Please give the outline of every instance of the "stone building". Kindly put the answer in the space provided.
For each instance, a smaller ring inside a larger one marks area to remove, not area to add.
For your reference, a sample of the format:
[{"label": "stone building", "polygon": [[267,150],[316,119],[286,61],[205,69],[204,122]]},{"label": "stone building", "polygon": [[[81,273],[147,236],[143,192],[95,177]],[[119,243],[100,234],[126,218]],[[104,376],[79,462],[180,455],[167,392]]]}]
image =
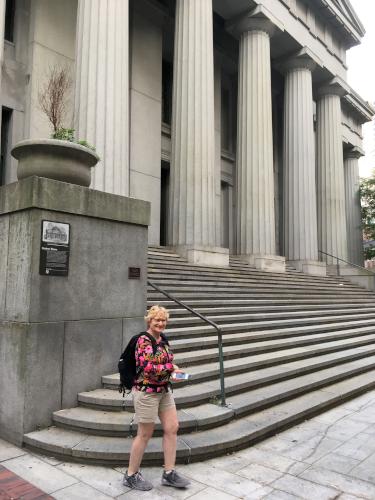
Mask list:
[{"label": "stone building", "polygon": [[358,183],[358,159],[361,155],[361,125],[372,118],[373,109],[346,84],[346,50],[360,42],[365,30],[348,0],[0,0],[0,16],[5,27],[1,52],[1,184],[16,181],[16,161],[9,156],[12,145],[24,138],[47,137],[50,133],[49,123],[38,107],[38,93],[50,68],[56,65],[70,68],[74,84],[68,105],[66,125],[75,127],[78,137],[95,145],[101,160],[94,173],[92,188],[151,201],[152,209],[149,243],[159,245],[171,245],[193,262],[226,265],[229,253],[237,254],[259,267],[282,271],[286,259],[299,269],[312,274],[325,274],[325,262],[331,263],[330,258],[317,250],[360,264],[362,260]]}]

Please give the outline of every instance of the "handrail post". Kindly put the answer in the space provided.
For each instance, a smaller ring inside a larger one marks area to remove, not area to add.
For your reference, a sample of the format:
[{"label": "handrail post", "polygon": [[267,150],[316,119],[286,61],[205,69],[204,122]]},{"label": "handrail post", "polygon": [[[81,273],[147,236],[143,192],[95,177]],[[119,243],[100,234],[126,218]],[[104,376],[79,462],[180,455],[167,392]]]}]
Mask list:
[{"label": "handrail post", "polygon": [[337,276],[341,275],[340,274],[339,261],[338,257],[336,257],[337,263],[336,262],[337,270]]},{"label": "handrail post", "polygon": [[224,373],[224,359],[222,341],[222,333],[220,328],[216,327],[218,335],[218,342],[219,356],[220,378],[221,403],[221,406],[226,406],[225,384]]},{"label": "handrail post", "polygon": [[159,287],[151,281],[147,280],[148,284],[171,300],[175,302],[189,311],[216,329],[218,336],[219,363],[220,379],[221,405],[222,406],[226,406],[225,386],[224,369],[224,359],[222,341],[222,332],[220,327],[215,323],[199,313],[176,298],[170,294]]}]

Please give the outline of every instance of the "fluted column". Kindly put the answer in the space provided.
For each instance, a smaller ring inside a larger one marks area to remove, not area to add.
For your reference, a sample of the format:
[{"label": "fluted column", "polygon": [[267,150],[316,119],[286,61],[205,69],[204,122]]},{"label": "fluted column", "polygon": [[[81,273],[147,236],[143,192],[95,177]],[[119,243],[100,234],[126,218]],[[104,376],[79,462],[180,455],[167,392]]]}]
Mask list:
[{"label": "fluted column", "polygon": [[263,18],[255,17],[250,14],[239,21],[234,28],[240,38],[238,86],[237,164],[237,253],[257,267],[282,272],[285,268],[285,258],[276,255],[275,238],[275,218],[274,195],[272,113],[270,40],[274,28],[271,22]]},{"label": "fluted column", "polygon": [[215,154],[214,131],[214,84],[213,61],[213,23],[212,0],[176,0],[174,59],[172,132],[171,196],[170,203],[170,241],[177,251],[193,262],[205,264],[228,264],[228,250],[215,247]]},{"label": "fluted column", "polygon": [[346,223],[348,247],[348,260],[351,262],[360,266],[364,266],[363,245],[362,223],[361,214],[360,193],[359,189],[360,183],[358,165],[358,160],[363,153],[357,148],[353,148],[346,152],[344,162],[345,188],[346,218]]},{"label": "fluted column", "polygon": [[[347,261],[347,236],[346,227],[344,173],[341,116],[341,106],[340,97],[345,93],[339,85],[331,84],[320,89],[317,104],[317,177],[318,185],[317,189],[318,197],[318,240],[319,246],[322,251],[338,257]],[[334,264],[336,260],[322,255],[328,264]]]},{"label": "fluted column", "polygon": [[313,119],[312,74],[315,64],[309,57],[302,55],[290,59],[283,66],[285,73],[284,100],[283,153],[284,219],[284,248],[286,258],[293,266],[302,271],[311,274],[325,275],[325,265],[319,261],[318,250],[316,194],[315,153]]},{"label": "fluted column", "polygon": [[78,5],[76,56],[75,117],[76,135],[94,145],[101,159],[100,163],[93,169],[92,188],[122,195],[129,195],[129,134],[128,117],[129,109],[128,52],[129,48],[128,31],[129,18],[128,7],[128,0],[79,0]]}]

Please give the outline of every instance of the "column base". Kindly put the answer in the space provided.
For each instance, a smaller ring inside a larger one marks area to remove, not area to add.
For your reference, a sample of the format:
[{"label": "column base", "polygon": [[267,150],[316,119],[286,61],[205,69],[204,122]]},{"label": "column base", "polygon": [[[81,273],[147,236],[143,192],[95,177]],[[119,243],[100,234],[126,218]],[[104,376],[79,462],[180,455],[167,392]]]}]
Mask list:
[{"label": "column base", "polygon": [[312,260],[294,260],[292,261],[288,261],[288,264],[298,270],[306,274],[314,275],[319,276],[327,276],[327,267],[325,262],[316,261]]},{"label": "column base", "polygon": [[173,247],[173,250],[180,255],[188,260],[189,263],[205,266],[225,267],[229,267],[229,249],[220,247],[208,247],[196,245],[178,245]]},{"label": "column base", "polygon": [[[367,273],[365,269],[361,269],[346,265],[340,265],[340,276],[344,277],[353,283],[358,285],[369,290],[374,291],[375,289],[375,274],[368,272]],[[336,273],[336,268],[334,274]]]},{"label": "column base", "polygon": [[238,256],[239,258],[250,265],[254,266],[258,269],[269,272],[281,273],[285,273],[285,257],[281,256],[274,255],[258,254],[243,254]]}]

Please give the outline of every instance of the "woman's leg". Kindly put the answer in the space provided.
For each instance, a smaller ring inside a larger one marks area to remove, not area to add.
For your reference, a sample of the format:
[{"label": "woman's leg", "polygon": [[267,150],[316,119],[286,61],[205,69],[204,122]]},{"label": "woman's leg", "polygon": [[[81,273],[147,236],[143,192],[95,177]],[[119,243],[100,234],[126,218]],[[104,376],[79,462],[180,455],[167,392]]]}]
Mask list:
[{"label": "woman's leg", "polygon": [[130,456],[128,470],[128,475],[130,476],[137,472],[138,472],[143,456],[146,447],[149,440],[152,436],[154,429],[154,423],[138,423],[138,430],[137,435],[133,441]]},{"label": "woman's leg", "polygon": [[163,440],[164,462],[164,467],[166,471],[174,469],[175,465],[176,456],[177,434],[179,426],[178,421],[176,407],[171,407],[159,413],[159,417],[163,428]]}]

